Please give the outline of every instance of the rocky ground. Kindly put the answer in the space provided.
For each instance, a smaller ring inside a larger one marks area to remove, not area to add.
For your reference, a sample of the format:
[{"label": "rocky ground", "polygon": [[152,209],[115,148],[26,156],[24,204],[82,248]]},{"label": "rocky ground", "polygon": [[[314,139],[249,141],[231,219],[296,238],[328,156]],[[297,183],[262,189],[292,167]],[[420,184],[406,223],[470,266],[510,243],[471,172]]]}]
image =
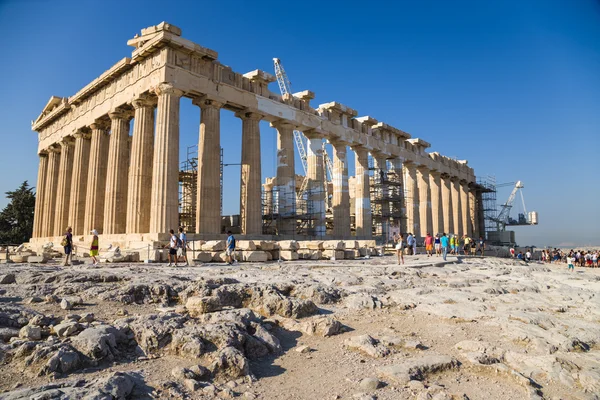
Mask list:
[{"label": "rocky ground", "polygon": [[104,264],[99,268],[83,265],[63,268],[56,265],[7,264],[0,268],[0,399],[96,399],[175,398],[203,399],[222,398],[261,399],[595,399],[600,398],[600,271],[587,269],[569,273],[565,266],[523,262],[497,258],[449,258],[447,262],[422,256],[406,257],[406,265],[396,265],[394,256],[358,260],[249,263],[235,265],[211,264],[177,269],[155,264]]}]

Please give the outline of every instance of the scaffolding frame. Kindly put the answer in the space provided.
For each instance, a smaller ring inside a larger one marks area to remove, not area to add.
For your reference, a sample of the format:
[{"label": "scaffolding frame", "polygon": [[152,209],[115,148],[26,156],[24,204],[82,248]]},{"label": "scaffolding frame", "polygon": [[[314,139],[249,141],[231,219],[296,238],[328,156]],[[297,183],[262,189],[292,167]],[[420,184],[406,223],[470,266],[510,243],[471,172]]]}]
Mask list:
[{"label": "scaffolding frame", "polygon": [[180,163],[179,180],[179,226],[183,227],[188,232],[196,232],[196,210],[197,188],[198,158],[198,144],[187,147],[186,159]]},{"label": "scaffolding frame", "polygon": [[404,210],[404,203],[406,195],[404,188],[402,171],[388,170],[388,168],[375,168],[373,157],[369,157],[370,200],[373,236],[375,240],[383,244],[387,244],[390,239],[389,234],[393,226],[400,228],[405,224],[406,216]]},{"label": "scaffolding frame", "polygon": [[489,239],[488,232],[495,231],[497,230],[497,210],[496,187],[496,180],[495,176],[488,175],[477,179],[477,183],[480,187],[483,216],[485,235],[486,239]]}]

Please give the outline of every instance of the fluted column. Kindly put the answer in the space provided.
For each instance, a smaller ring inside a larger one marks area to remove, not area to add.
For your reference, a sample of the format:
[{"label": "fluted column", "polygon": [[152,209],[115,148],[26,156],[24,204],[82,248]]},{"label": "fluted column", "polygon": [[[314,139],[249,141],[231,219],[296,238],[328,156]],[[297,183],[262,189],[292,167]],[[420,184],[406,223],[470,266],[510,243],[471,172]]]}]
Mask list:
[{"label": "fluted column", "polygon": [[43,215],[47,212],[44,206],[44,204],[46,193],[46,184],[48,168],[48,151],[41,151],[39,154],[38,181],[37,182],[34,217],[34,224],[32,236],[33,238],[42,237],[43,227]]},{"label": "fluted column", "polygon": [[261,159],[260,136],[260,122],[262,115],[250,112],[242,112],[235,115],[242,119],[242,145],[241,156],[240,207],[241,233],[247,235],[262,235],[261,185]]},{"label": "fluted column", "polygon": [[74,134],[75,140],[75,144],[71,185],[71,193],[69,211],[69,222],[73,230],[73,235],[82,235],[88,233],[84,231],[84,223],[87,185],[90,149],[90,134],[80,130]]},{"label": "fluted column", "polygon": [[427,233],[431,233],[433,229],[432,220],[431,198],[429,178],[429,169],[423,166],[417,167],[417,175],[419,191],[419,204],[420,226],[417,236],[425,237]]},{"label": "fluted column", "polygon": [[354,147],[355,155],[355,215],[356,237],[362,239],[372,239],[372,219],[370,197],[369,167],[368,162],[368,151],[364,148]]},{"label": "fluted column", "polygon": [[49,151],[48,160],[48,166],[46,180],[44,202],[44,210],[42,226],[42,237],[54,236],[54,227],[58,179],[60,163],[60,147],[57,145],[53,145],[47,150]]},{"label": "fluted column", "polygon": [[324,237],[326,233],[326,217],[325,190],[324,186],[325,176],[323,161],[323,141],[320,136],[304,132],[308,139],[307,150],[308,206],[308,212],[312,214],[312,230],[311,235],[317,237]]},{"label": "fluted column", "polygon": [[73,166],[74,154],[74,140],[70,137],[66,137],[60,142],[61,150],[61,157],[58,176],[56,200],[55,217],[53,232],[53,236],[59,236],[64,232],[69,225],[69,212]]},{"label": "fluted column", "polygon": [[128,181],[126,233],[150,233],[151,207],[152,201],[147,200],[153,198],[152,182],[154,150],[154,103],[147,98],[136,98],[132,103],[134,110],[134,122],[130,156],[131,158]]},{"label": "fluted column", "polygon": [[411,162],[405,162],[403,165],[405,172],[404,176],[406,180],[405,184],[406,186],[406,214],[407,220],[406,225],[407,233],[413,233],[420,232],[419,198],[419,188],[417,182],[417,169],[415,164]]},{"label": "fluted column", "polygon": [[350,204],[348,180],[348,168],[346,143],[342,142],[332,142],[333,152],[333,202],[332,206],[333,212],[333,234],[335,238],[342,238],[350,235]]},{"label": "fluted column", "polygon": [[197,207],[196,220],[197,233],[217,235],[221,233],[221,198],[220,175],[220,110],[222,103],[206,98],[199,98],[192,102],[201,108],[201,117],[198,147]]},{"label": "fluted column", "polygon": [[477,202],[476,193],[474,189],[469,188],[468,194],[469,198],[469,222],[470,230],[474,238],[478,238],[480,234],[479,230],[479,226],[477,208]]},{"label": "fluted column", "polygon": [[448,233],[453,233],[454,229],[453,216],[453,208],[451,190],[452,192],[452,183],[448,174],[442,174],[442,203],[444,219],[443,232]]},{"label": "fluted column", "polygon": [[452,178],[452,188],[451,192],[452,200],[453,211],[454,231],[453,233],[461,237],[464,235],[462,223],[462,205],[460,193],[460,183],[458,178]]},{"label": "fluted column", "polygon": [[432,170],[430,173],[430,189],[431,197],[432,219],[432,235],[440,234],[444,232],[444,218],[442,200],[441,177],[440,172]]},{"label": "fluted column", "polygon": [[462,218],[462,225],[463,233],[471,237],[472,235],[472,230],[470,227],[470,211],[468,190],[468,183],[465,181],[460,181],[461,212]]},{"label": "fluted column", "polygon": [[104,234],[116,234],[125,233],[126,223],[127,197],[128,183],[129,147],[128,143],[129,137],[129,126],[130,114],[121,110],[116,110],[108,114],[111,120],[111,131],[109,143],[109,149],[106,184],[106,197],[104,209]]},{"label": "fluted column", "polygon": [[100,234],[104,233],[104,210],[106,194],[106,183],[109,143],[108,126],[103,122],[98,121],[91,125],[91,138],[87,185],[85,205],[84,232],[86,235],[91,229],[96,229]]},{"label": "fluted column", "polygon": [[278,211],[281,218],[279,219],[278,230],[279,235],[292,235],[296,233],[295,207],[296,196],[295,187],[294,139],[293,138],[293,126],[285,121],[279,121],[271,124],[277,129],[277,179],[276,179],[278,195]]}]

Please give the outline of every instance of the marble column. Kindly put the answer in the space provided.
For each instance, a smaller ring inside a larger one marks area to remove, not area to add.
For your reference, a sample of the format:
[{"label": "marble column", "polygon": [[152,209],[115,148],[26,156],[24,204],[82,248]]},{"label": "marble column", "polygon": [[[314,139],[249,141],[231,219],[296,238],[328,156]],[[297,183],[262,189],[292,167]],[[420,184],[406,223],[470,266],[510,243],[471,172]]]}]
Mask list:
[{"label": "marble column", "polygon": [[192,102],[201,108],[201,116],[198,147],[197,207],[196,220],[197,232],[202,234],[219,235],[221,231],[221,198],[220,175],[220,110],[223,104],[205,97],[196,99]]},{"label": "marble column", "polygon": [[84,234],[88,234],[92,229],[96,229],[100,234],[104,233],[104,209],[106,193],[106,186],[107,168],[109,144],[108,125],[102,121],[98,121],[91,125],[91,137],[87,187],[86,192],[84,226]]},{"label": "marble column", "polygon": [[296,196],[295,187],[294,139],[293,138],[293,126],[287,122],[283,121],[279,121],[271,124],[277,129],[277,176],[276,180],[278,195],[278,209],[280,217],[278,224],[278,235],[294,235],[296,232],[295,207]]},{"label": "marble column", "polygon": [[54,227],[58,179],[60,163],[60,147],[57,145],[53,145],[47,150],[49,151],[48,160],[48,166],[46,180],[44,202],[44,210],[42,226],[42,237],[46,237],[55,236]]},{"label": "marble column", "polygon": [[242,119],[241,179],[240,184],[240,212],[241,232],[245,235],[262,235],[261,183],[261,158],[260,135],[260,122],[262,115],[251,112],[240,112],[235,115]]},{"label": "marble column", "polygon": [[475,189],[469,188],[468,194],[469,198],[469,222],[470,230],[474,238],[478,238],[480,234],[479,231],[478,215],[477,210],[477,201]]},{"label": "marble column", "polygon": [[56,237],[63,234],[70,225],[69,218],[69,211],[71,191],[71,185],[73,168],[74,152],[74,141],[72,137],[67,136],[60,142],[61,150],[61,155],[58,178],[57,185],[55,217],[53,232]]},{"label": "marble column", "polygon": [[350,204],[348,180],[348,174],[347,151],[346,143],[342,142],[331,142],[333,149],[333,202],[332,206],[333,212],[333,232],[334,238],[339,239],[349,236],[350,232]]},{"label": "marble column", "polygon": [[453,213],[454,229],[453,233],[461,238],[464,234],[462,223],[462,205],[460,193],[460,183],[457,177],[453,177],[451,180],[452,184],[452,188],[451,193],[452,199]]},{"label": "marble column", "polygon": [[468,183],[465,181],[460,181],[461,212],[462,218],[462,227],[463,233],[472,238],[472,230],[470,227],[470,211],[468,190]]},{"label": "marble column", "polygon": [[34,224],[32,237],[36,238],[38,237],[42,237],[43,227],[43,215],[47,212],[44,206],[44,202],[46,194],[46,185],[48,165],[48,151],[41,151],[39,154],[38,181],[36,189],[36,196],[34,216]]},{"label": "marble column", "polygon": [[417,182],[417,169],[414,163],[408,161],[403,164],[406,189],[406,215],[407,219],[406,226],[407,234],[410,233],[417,234],[420,230],[419,199],[419,188]]},{"label": "marble column", "polygon": [[130,158],[130,163],[128,180],[126,233],[150,233],[151,205],[155,192],[152,188],[152,184],[154,149],[154,103],[147,98],[136,98],[132,103],[134,110],[134,119]]},{"label": "marble column", "polygon": [[375,154],[374,157],[376,170],[374,178],[381,188],[381,198],[379,199],[380,203],[381,222],[382,236],[385,244],[389,241],[390,207],[389,200],[389,188],[386,182],[387,178],[387,161],[386,156],[379,154]]},{"label": "marble column", "polygon": [[437,171],[433,170],[430,173],[430,189],[431,197],[432,219],[432,235],[440,234],[444,232],[444,217],[442,201],[441,174]]},{"label": "marble column", "polygon": [[85,231],[84,224],[87,186],[89,162],[90,148],[90,133],[79,130],[74,134],[75,140],[75,146],[73,164],[73,168],[71,184],[71,194],[69,210],[69,219],[74,235],[84,235],[90,233]]},{"label": "marble column", "polygon": [[368,153],[367,149],[359,147],[354,148],[355,156],[355,215],[356,235],[357,239],[372,239],[372,221],[370,197],[370,183],[369,176]]},{"label": "marble column", "polygon": [[129,137],[130,114],[122,110],[114,110],[108,114],[111,121],[111,131],[109,145],[106,186],[106,196],[104,208],[104,219],[103,234],[118,234],[125,233],[126,223],[127,199],[128,183],[129,147],[128,143]]},{"label": "marble column", "polygon": [[448,174],[442,174],[442,185],[441,189],[442,193],[443,219],[443,233],[453,233],[454,229],[453,216],[453,208],[451,190],[452,192],[452,183]]},{"label": "marble column", "polygon": [[432,219],[432,212],[431,201],[429,169],[423,166],[417,167],[417,184],[419,188],[419,205],[420,227],[417,236],[424,238],[427,233],[432,233],[433,228]]},{"label": "marble column", "polygon": [[326,222],[325,185],[325,175],[323,159],[323,141],[321,137],[317,135],[305,132],[305,136],[308,138],[307,147],[307,156],[308,200],[308,212],[312,214],[313,219],[312,224],[311,236],[321,238],[325,236],[326,232]]}]

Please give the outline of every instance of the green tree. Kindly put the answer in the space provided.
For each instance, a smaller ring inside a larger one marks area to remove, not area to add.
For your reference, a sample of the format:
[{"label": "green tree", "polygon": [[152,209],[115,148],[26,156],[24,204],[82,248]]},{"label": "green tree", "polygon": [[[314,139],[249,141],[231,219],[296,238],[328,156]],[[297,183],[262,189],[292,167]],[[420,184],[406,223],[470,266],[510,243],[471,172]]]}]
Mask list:
[{"label": "green tree", "polygon": [[28,241],[31,237],[33,229],[33,225],[35,204],[35,195],[32,189],[25,180],[17,190],[6,192],[7,197],[10,201],[8,205],[0,212],[0,243],[5,244],[20,244]]}]

